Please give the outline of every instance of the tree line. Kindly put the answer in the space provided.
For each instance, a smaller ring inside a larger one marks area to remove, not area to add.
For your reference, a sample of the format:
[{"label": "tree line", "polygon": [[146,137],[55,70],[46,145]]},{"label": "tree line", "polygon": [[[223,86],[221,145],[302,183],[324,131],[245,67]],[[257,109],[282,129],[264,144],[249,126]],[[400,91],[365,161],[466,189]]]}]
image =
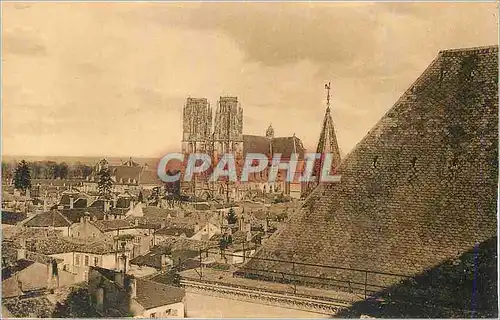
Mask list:
[{"label": "tree line", "polygon": [[[28,162],[23,160],[29,169],[32,179],[85,179],[92,174],[93,170],[92,166],[77,162],[73,164],[68,164],[64,162],[58,163],[54,161],[38,161]],[[19,164],[13,163],[2,162],[2,178],[6,179],[10,179],[14,178],[14,173]]]}]

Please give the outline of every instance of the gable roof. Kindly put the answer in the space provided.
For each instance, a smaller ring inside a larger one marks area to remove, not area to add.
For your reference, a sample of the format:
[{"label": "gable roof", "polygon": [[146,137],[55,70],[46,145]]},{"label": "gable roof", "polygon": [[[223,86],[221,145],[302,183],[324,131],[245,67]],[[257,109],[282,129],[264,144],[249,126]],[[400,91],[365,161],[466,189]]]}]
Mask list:
[{"label": "gable roof", "polygon": [[97,227],[100,231],[105,232],[122,229],[130,229],[134,228],[134,225],[128,220],[118,219],[114,219],[116,220],[101,220],[89,222],[91,223]]},{"label": "gable roof", "polygon": [[44,212],[40,213],[32,217],[31,219],[24,223],[24,226],[31,227],[68,227],[72,224],[62,213],[57,210],[50,210],[52,211]]},{"label": "gable roof", "polygon": [[243,152],[244,156],[248,153],[257,153],[261,154],[268,155],[270,151],[270,140],[267,138],[262,136],[250,135],[243,135]]},{"label": "gable roof", "polygon": [[104,213],[102,209],[103,208],[90,207],[88,208],[84,208],[64,209],[59,211],[67,218],[67,219],[73,223],[78,223],[82,217],[83,217],[87,214],[89,215],[91,219],[95,218],[98,220],[102,220],[104,217]]},{"label": "gable roof", "polygon": [[[269,258],[393,273],[417,274],[496,235],[497,231],[498,125],[498,46],[442,52],[369,133],[340,164],[341,182],[320,185],[313,191],[300,211],[292,215],[284,228],[271,236],[247,264],[246,268],[285,271],[290,264],[258,260],[254,258]],[[316,275],[320,271],[304,267],[303,273]],[[395,279],[378,280],[384,285]],[[324,268],[326,274],[335,272]]]},{"label": "gable roof", "polygon": [[273,154],[277,154],[277,153],[281,154],[281,159],[290,159],[292,153],[296,152],[298,155],[298,160],[302,160],[304,157],[304,152],[305,150],[300,139],[295,136],[290,137],[279,137],[271,139],[272,146],[272,150]]},{"label": "gable roof", "polygon": [[136,183],[139,181],[142,168],[139,166],[135,166],[131,167],[127,166],[115,166],[111,168],[111,175],[115,177],[116,184],[117,183],[129,183],[129,179],[132,183]]},{"label": "gable roof", "polygon": [[139,278],[136,281],[137,286],[136,290],[136,300],[146,309],[150,309],[166,305],[182,302],[185,295],[185,290],[180,288],[159,283]]},{"label": "gable roof", "polygon": [[187,238],[192,237],[195,233],[194,228],[190,226],[184,225],[178,225],[180,226],[175,225],[171,225],[160,229],[155,232],[156,235],[173,236],[181,236],[183,233]]},{"label": "gable roof", "polygon": [[[146,310],[175,303],[182,302],[185,296],[185,290],[183,289],[144,279],[135,277],[127,274],[124,280],[128,283],[135,278],[136,282],[136,295],[135,300]],[[111,281],[114,281],[117,271],[92,266],[91,269],[97,271],[104,277]],[[121,290],[127,290],[121,287],[120,287]]]}]

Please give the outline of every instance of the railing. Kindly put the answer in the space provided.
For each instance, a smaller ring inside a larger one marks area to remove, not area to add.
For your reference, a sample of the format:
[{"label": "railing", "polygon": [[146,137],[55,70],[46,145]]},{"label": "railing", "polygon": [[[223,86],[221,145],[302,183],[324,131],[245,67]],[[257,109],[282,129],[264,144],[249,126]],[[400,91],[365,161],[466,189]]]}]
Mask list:
[{"label": "railing", "polygon": [[[298,291],[297,286],[303,285],[307,287],[314,287],[324,289],[334,289],[351,293],[362,294],[366,300],[373,294],[387,288],[387,284],[393,284],[411,278],[411,276],[399,274],[358,269],[310,263],[285,260],[255,257],[251,257],[252,260],[257,260],[277,263],[289,265],[288,271],[276,271],[269,268],[265,269],[252,268],[245,265],[247,258],[251,258],[246,254],[244,245],[243,247],[243,254],[238,254],[222,251],[216,251],[209,249],[201,249],[199,252],[199,260],[200,266],[194,270],[202,281],[204,277],[203,270],[203,258],[209,256],[209,254],[216,255],[223,257],[233,257],[242,258],[243,262],[239,271],[233,272],[233,277],[255,278],[289,285],[295,295]],[[326,269],[342,275],[341,277],[331,277],[320,275],[313,275],[300,271],[305,268],[321,268]],[[368,281],[374,278],[382,278],[378,281]],[[282,265],[280,269],[284,269]]]}]

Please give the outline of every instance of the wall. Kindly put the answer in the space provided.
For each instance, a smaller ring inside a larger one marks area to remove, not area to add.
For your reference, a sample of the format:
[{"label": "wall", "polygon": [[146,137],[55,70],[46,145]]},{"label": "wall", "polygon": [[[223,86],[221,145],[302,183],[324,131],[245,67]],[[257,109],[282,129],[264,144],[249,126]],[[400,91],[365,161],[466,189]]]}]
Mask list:
[{"label": "wall", "polygon": [[98,238],[103,236],[103,234],[96,226],[92,224],[90,220],[86,221],[84,220],[83,222],[75,223],[71,226],[71,230],[70,235],[71,237],[80,238]]},{"label": "wall", "polygon": [[101,275],[100,273],[92,269],[89,275],[88,287],[90,297],[90,301],[93,306],[96,306],[97,300],[97,293],[99,288],[103,288],[104,295],[103,296],[103,310],[102,312],[103,316],[124,316],[129,313],[130,299],[128,293],[114,282],[109,280]]},{"label": "wall", "polygon": [[[151,318],[151,314],[156,313],[155,317],[158,318],[184,318],[184,303],[180,302],[180,303],[171,304],[146,310],[141,314],[145,318]],[[167,314],[167,310],[171,309],[173,313]]]},{"label": "wall", "polygon": [[191,239],[198,240],[202,240],[202,238],[207,237],[209,238],[204,240],[208,240],[211,238],[215,235],[220,234],[221,232],[220,228],[210,223],[208,223],[191,237]]}]

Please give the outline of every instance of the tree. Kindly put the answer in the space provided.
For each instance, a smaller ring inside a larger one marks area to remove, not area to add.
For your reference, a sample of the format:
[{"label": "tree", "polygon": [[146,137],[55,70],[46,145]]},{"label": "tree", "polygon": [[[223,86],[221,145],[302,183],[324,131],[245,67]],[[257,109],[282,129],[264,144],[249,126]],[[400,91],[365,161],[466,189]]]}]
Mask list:
[{"label": "tree", "polygon": [[14,174],[14,184],[16,189],[21,190],[25,194],[26,190],[31,188],[31,174],[28,165],[25,160],[22,160],[17,167]]},{"label": "tree", "polygon": [[111,196],[111,192],[113,183],[109,169],[105,167],[103,167],[100,171],[98,175],[99,175],[98,188],[99,194],[102,198],[109,199]]},{"label": "tree", "polygon": [[64,162],[63,162],[58,165],[59,178],[62,179],[66,179],[68,176],[68,164],[67,164]]},{"label": "tree", "polygon": [[233,225],[236,224],[238,219],[237,218],[235,212],[233,208],[230,208],[227,216],[227,220],[229,225]]},{"label": "tree", "polygon": [[10,164],[5,162],[2,162],[2,169],[1,167],[2,173],[2,178],[7,179],[11,179],[12,177],[12,172]]}]

